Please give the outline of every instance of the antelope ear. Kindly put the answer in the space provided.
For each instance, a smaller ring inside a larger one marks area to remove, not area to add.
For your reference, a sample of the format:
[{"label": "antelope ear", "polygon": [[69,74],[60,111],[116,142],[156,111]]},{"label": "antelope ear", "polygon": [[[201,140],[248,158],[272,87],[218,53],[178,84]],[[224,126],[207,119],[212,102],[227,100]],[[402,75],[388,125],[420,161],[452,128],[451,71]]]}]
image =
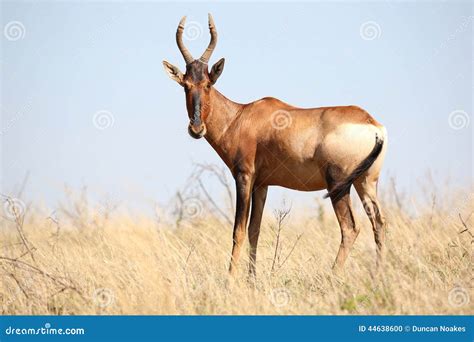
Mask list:
[{"label": "antelope ear", "polygon": [[183,82],[184,76],[179,69],[175,66],[166,61],[163,61],[163,65],[165,70],[166,71],[170,78],[177,82],[178,84],[183,85]]},{"label": "antelope ear", "polygon": [[225,60],[226,59],[222,58],[220,60],[213,65],[210,74],[210,79],[212,84],[215,84],[217,80],[220,76],[223,71],[224,67]]}]

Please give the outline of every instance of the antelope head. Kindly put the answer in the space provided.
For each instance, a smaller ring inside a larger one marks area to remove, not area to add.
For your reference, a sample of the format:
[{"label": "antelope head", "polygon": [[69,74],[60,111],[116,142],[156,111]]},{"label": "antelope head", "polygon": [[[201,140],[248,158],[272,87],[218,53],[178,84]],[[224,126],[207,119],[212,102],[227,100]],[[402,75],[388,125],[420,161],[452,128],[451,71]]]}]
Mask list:
[{"label": "antelope head", "polygon": [[211,111],[210,100],[210,95],[211,89],[223,71],[225,59],[223,58],[214,64],[209,72],[208,67],[208,63],[212,53],[217,43],[217,33],[212,16],[209,13],[209,27],[211,38],[210,42],[207,48],[199,59],[194,59],[184,44],[182,38],[186,17],[182,18],[178,26],[176,34],[176,41],[179,49],[186,63],[186,72],[184,74],[175,66],[164,60],[163,63],[164,67],[170,78],[174,80],[184,88],[186,99],[186,104],[189,120],[188,131],[192,138],[198,139],[204,136],[207,132],[206,125],[206,119]]}]

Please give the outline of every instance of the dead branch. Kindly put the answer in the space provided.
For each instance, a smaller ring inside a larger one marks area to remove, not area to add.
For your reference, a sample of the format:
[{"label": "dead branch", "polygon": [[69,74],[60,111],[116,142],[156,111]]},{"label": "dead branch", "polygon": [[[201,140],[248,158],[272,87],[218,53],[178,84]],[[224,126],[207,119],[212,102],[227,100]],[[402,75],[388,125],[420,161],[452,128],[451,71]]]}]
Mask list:
[{"label": "dead branch", "polygon": [[235,210],[234,203],[233,188],[228,179],[226,175],[226,168],[219,168],[218,166],[210,164],[195,164],[203,171],[207,171],[216,177],[219,182],[223,186],[227,196],[230,207],[233,213]]},{"label": "dead branch", "polygon": [[[208,173],[218,180],[223,188],[228,200],[230,210],[233,214],[235,212],[233,190],[233,188],[226,175],[226,170],[215,165],[209,164],[196,164],[196,170],[193,178],[197,179],[201,189],[204,194],[208,199],[210,198],[209,194],[202,181],[203,174]],[[233,223],[232,217],[229,217],[225,212],[216,202],[211,200],[211,203],[215,210],[219,212],[225,219],[228,222],[232,225]]]},{"label": "dead branch", "polygon": [[294,243],[291,249],[287,255],[278,268],[278,270],[282,268],[293,252],[296,246],[303,235],[304,234],[301,234],[297,236],[297,238]]},{"label": "dead branch", "polygon": [[24,295],[27,299],[29,299],[29,295],[28,294],[21,284],[21,283],[13,273],[9,273],[8,275],[13,279]]},{"label": "dead branch", "polygon": [[35,262],[35,258],[33,252],[36,248],[27,238],[24,232],[23,227],[24,223],[25,215],[27,209],[25,206],[24,210],[19,210],[12,197],[6,195],[2,195],[10,208],[13,215],[13,221],[21,241],[23,245],[26,249],[30,255],[33,261]]},{"label": "dead branch", "polygon": [[[464,229],[459,232],[459,234],[461,234],[467,232],[471,236],[472,240],[471,241],[471,245],[474,241],[474,234],[470,232],[470,230],[465,221],[462,217],[460,213],[458,213],[458,215],[462,225],[463,225]],[[468,215],[468,220],[472,214],[472,212]]]},{"label": "dead branch", "polygon": [[277,259],[279,259],[279,256],[281,252],[281,233],[284,227],[284,222],[291,210],[291,207],[286,208],[284,206],[283,209],[281,209],[275,210],[274,214],[277,222],[276,223],[276,238],[274,254],[271,268],[271,272],[272,274],[275,270]]},{"label": "dead branch", "polygon": [[198,178],[198,183],[200,188],[206,197],[212,205],[223,218],[231,225],[234,223],[232,221],[225,213],[215,202],[209,194],[206,189],[200,178]]}]

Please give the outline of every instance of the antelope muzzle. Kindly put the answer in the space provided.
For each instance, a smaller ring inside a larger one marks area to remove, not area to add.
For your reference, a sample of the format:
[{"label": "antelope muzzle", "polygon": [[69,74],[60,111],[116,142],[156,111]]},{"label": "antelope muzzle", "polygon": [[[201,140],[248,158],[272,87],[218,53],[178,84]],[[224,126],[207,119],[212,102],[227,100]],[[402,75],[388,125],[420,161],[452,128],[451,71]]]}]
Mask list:
[{"label": "antelope muzzle", "polygon": [[206,133],[206,128],[205,124],[200,121],[198,122],[191,121],[189,124],[188,128],[188,132],[191,137],[195,139],[199,139],[203,137]]}]

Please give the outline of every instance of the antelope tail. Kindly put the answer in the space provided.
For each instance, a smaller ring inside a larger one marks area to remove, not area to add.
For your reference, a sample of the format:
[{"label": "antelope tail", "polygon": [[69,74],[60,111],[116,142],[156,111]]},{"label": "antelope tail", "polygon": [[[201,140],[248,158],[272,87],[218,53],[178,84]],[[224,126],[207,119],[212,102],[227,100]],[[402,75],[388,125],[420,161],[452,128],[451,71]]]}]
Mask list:
[{"label": "antelope tail", "polygon": [[381,152],[384,143],[383,139],[378,138],[376,133],[375,141],[375,145],[370,153],[354,170],[346,179],[337,183],[332,190],[327,193],[324,198],[330,197],[333,201],[336,201],[342,197],[350,188],[354,181],[370,168],[377,158]]}]

